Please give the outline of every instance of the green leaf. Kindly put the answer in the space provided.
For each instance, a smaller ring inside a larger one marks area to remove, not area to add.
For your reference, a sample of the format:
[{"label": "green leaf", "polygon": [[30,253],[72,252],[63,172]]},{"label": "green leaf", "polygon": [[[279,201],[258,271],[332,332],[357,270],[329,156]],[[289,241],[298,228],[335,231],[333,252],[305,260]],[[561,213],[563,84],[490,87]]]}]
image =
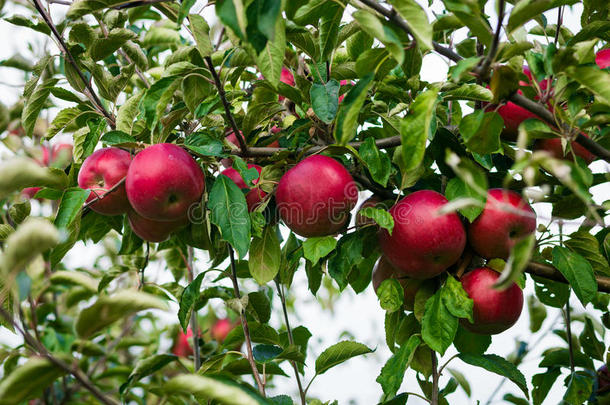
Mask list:
[{"label": "green leaf", "polygon": [[119,130],[111,131],[106,133],[101,137],[100,141],[110,146],[123,145],[133,145],[137,144],[137,140],[130,135],[124,132]]},{"label": "green leaf", "polygon": [[188,17],[190,23],[190,27],[194,37],[197,44],[197,49],[202,57],[212,56],[213,51],[213,47],[211,43],[209,32],[210,30],[209,26],[203,17],[197,14],[190,14]]},{"label": "green leaf", "polygon": [[548,368],[545,373],[537,374],[532,377],[532,401],[534,405],[541,405],[548,394],[552,386],[557,379],[561,374],[561,369],[558,367]]},{"label": "green leaf", "polygon": [[128,377],[126,382],[120,386],[119,391],[120,395],[124,393],[126,389],[134,383],[154,373],[173,361],[179,360],[177,356],[169,354],[157,354],[149,357],[143,358],[137,362],[135,367]]},{"label": "green leaf", "polygon": [[185,141],[184,146],[187,148],[200,155],[207,156],[220,156],[223,151],[223,146],[222,142],[214,138],[207,134],[202,132],[190,134]]},{"label": "green leaf", "polygon": [[393,30],[389,24],[384,24],[375,16],[369,12],[364,10],[358,10],[351,15],[358,23],[363,30],[383,43],[390,54],[399,64],[402,64],[404,60],[404,49],[399,37]]},{"label": "green leaf", "polygon": [[358,212],[362,216],[373,219],[380,227],[387,230],[391,236],[394,226],[394,219],[388,211],[384,209],[372,207],[365,207]]},{"label": "green leaf", "polygon": [[511,249],[509,257],[503,270],[500,276],[494,285],[494,288],[500,289],[504,289],[509,287],[521,277],[531,258],[536,244],[536,237],[534,233],[519,240]]},{"label": "green leaf", "polygon": [[579,337],[579,341],[584,352],[589,356],[600,361],[604,361],[605,346],[603,342],[598,339],[595,333],[595,329],[592,321],[589,317],[585,317],[585,326],[582,333]]},{"label": "green leaf", "polygon": [[197,375],[198,374],[184,374],[173,378],[163,385],[164,391],[170,394],[178,393],[193,394],[200,402],[213,401],[225,405],[268,405],[268,402],[255,391],[226,378],[222,377]]},{"label": "green leaf", "polygon": [[280,347],[275,345],[261,344],[253,347],[253,355],[255,360],[260,363],[267,363],[273,360],[279,356],[284,350]]},{"label": "green leaf", "polygon": [[79,214],[83,205],[87,199],[90,193],[90,190],[84,190],[77,187],[65,189],[63,194],[57,214],[53,223],[59,228],[67,228]]},{"label": "green leaf", "polygon": [[241,40],[245,40],[246,22],[245,9],[242,0],[218,0],[215,5],[216,14],[223,25],[231,29],[236,36]]},{"label": "green leaf", "polygon": [[267,41],[265,48],[260,53],[253,55],[256,61],[257,65],[265,79],[274,87],[277,87],[280,81],[281,73],[284,61],[286,46],[285,19],[281,18],[278,18],[275,27],[275,33],[273,41]]},{"label": "green leaf", "polygon": [[322,237],[315,237],[309,238],[303,242],[303,247],[304,257],[310,261],[314,265],[322,258],[324,257],[334,250],[337,245],[337,240],[332,236],[326,236]]},{"label": "green leaf", "polygon": [[88,50],[89,54],[94,61],[102,60],[111,55],[121,47],[127,41],[135,38],[136,34],[129,29],[123,28],[115,28],[110,31],[106,37],[96,38],[91,44]]},{"label": "green leaf", "polygon": [[566,405],[579,405],[585,403],[590,397],[592,393],[595,380],[594,377],[578,373],[572,373],[570,377],[568,377],[567,389],[564,395],[563,400]]},{"label": "green leaf", "polygon": [[462,23],[468,27],[471,31],[484,45],[489,46],[492,39],[492,30],[480,7],[478,2],[466,2],[459,0],[442,0],[448,11],[452,12]]},{"label": "green leaf", "polygon": [[32,16],[28,17],[18,14],[14,14],[9,17],[3,19],[10,23],[15,25],[29,28],[33,30],[47,35],[51,35],[51,31],[48,25],[43,21],[36,17]]},{"label": "green leaf", "polygon": [[116,129],[124,132],[128,134],[132,134],[132,129],[139,114],[139,105],[140,101],[145,93],[141,92],[135,94],[127,99],[119,108],[117,113],[116,122]]},{"label": "green leaf", "polygon": [[37,86],[29,98],[26,99],[24,107],[22,111],[21,118],[22,124],[24,128],[26,136],[31,137],[33,133],[36,122],[50,94],[52,89],[57,83],[59,79],[48,78]]},{"label": "green leaf", "polygon": [[445,194],[448,200],[452,202],[460,203],[458,211],[472,223],[481,213],[483,211],[486,200],[486,195],[477,191],[472,187],[466,184],[463,180],[458,177],[453,177],[447,184]]},{"label": "green leaf", "polygon": [[325,84],[319,83],[314,83],[310,88],[310,97],[313,111],[321,120],[327,124],[330,124],[335,118],[338,108],[338,96],[340,85],[338,81],[334,79],[332,79]]},{"label": "green leaf", "polygon": [[231,179],[224,175],[220,175],[216,179],[209,194],[209,203],[208,205],[211,209],[211,222],[217,226],[220,230],[222,239],[231,244],[242,259],[247,253],[250,246],[250,219],[244,194],[239,188]]},{"label": "green leaf", "polygon": [[425,151],[426,141],[430,138],[435,128],[435,111],[438,100],[438,94],[436,90],[428,90],[419,94],[412,103],[409,113],[402,121],[400,127],[400,132],[402,143],[402,163],[401,168],[403,172],[408,172],[419,166],[423,159]]},{"label": "green leaf", "polygon": [[[17,367],[14,371],[7,375],[5,374],[0,385],[0,404],[7,405],[19,404],[31,398],[41,395],[42,391],[51,385],[56,379],[68,373],[56,365],[46,358],[38,357],[32,357],[24,364]],[[60,355],[60,359],[64,361],[71,361],[64,355]]]},{"label": "green leaf", "polygon": [[503,358],[495,354],[481,355],[477,355],[465,353],[458,354],[458,356],[461,360],[468,364],[486,369],[486,370],[507,378],[514,383],[520,388],[527,398],[529,398],[529,394],[525,378],[515,365]]},{"label": "green leaf", "polygon": [[3,253],[0,257],[0,278],[4,277],[10,272],[22,269],[25,265],[39,254],[44,252],[56,246],[60,240],[60,235],[57,229],[48,220],[37,217],[29,217],[13,232],[8,236],[4,245]]},{"label": "green leaf", "polygon": [[53,273],[49,279],[52,284],[68,285],[72,285],[79,286],[94,293],[98,292],[98,284],[96,280],[85,274],[81,272],[73,271],[68,271],[60,270]]},{"label": "green leaf", "polygon": [[393,397],[397,392],[401,385],[404,378],[404,375],[412,360],[417,348],[421,343],[421,339],[419,335],[412,335],[407,342],[400,347],[400,349],[395,352],[385,364],[376,380],[382,387],[384,393],[384,397],[389,398]]},{"label": "green leaf", "polygon": [[264,229],[262,238],[254,237],[250,249],[249,266],[250,274],[258,283],[262,285],[274,279],[279,272],[281,260],[281,253],[280,244],[275,227],[269,226]]},{"label": "green leaf", "polygon": [[178,316],[178,318],[184,332],[186,333],[189,324],[191,311],[193,308],[200,295],[201,284],[206,272],[202,272],[184,289],[180,298]]},{"label": "green leaf", "polygon": [[592,266],[595,273],[610,275],[610,267],[607,260],[602,253],[599,241],[587,231],[583,230],[580,230],[569,235],[569,239],[565,241],[565,246],[571,250],[583,256]]},{"label": "green leaf", "polygon": [[356,85],[352,87],[343,100],[339,108],[334,131],[334,137],[340,145],[345,145],[355,137],[358,124],[358,118],[367,97],[368,91],[373,84],[374,74],[370,73],[360,79]]},{"label": "green leaf", "polygon": [[538,332],[542,326],[543,323],[546,318],[547,314],[546,306],[541,303],[534,295],[529,295],[527,299],[529,317],[530,319],[530,331],[533,333]]},{"label": "green leaf", "polygon": [[465,100],[478,101],[491,102],[493,98],[492,91],[482,86],[476,84],[468,83],[447,91],[442,94],[444,100]]},{"label": "green leaf", "polygon": [[447,369],[452,376],[462,388],[468,397],[470,397],[471,393],[471,388],[469,383],[465,376],[459,371],[451,368],[447,368]]},{"label": "green leaf", "polygon": [[92,118],[99,117],[99,114],[94,111],[88,110],[82,111],[84,110],[80,107],[72,107],[63,109],[56,115],[48,129],[45,138],[51,138],[66,128],[74,124],[78,121],[85,120],[90,117]]},{"label": "green leaf", "polygon": [[431,349],[443,355],[454,339],[458,328],[458,318],[452,315],[447,308],[442,299],[442,290],[438,290],[433,296],[426,301],[425,308],[422,320],[422,339]]},{"label": "green leaf", "polygon": [[318,375],[322,374],[328,370],[354,357],[365,354],[371,353],[374,351],[365,345],[354,341],[342,341],[325,349],[316,360],[315,365],[315,370]]},{"label": "green leaf", "polygon": [[536,18],[546,11],[564,5],[572,5],[578,2],[578,0],[527,0],[517,3],[511,12],[506,29],[507,33],[511,34],[517,29],[530,20]]},{"label": "green leaf", "polygon": [[[173,88],[174,83],[178,78],[174,76],[168,76],[170,77],[165,77],[152,84],[150,88],[147,89],[139,103],[139,107],[149,128],[154,128],[159,119],[159,114],[157,110],[161,100],[166,92],[171,91]],[[123,128],[124,132],[130,133],[132,130],[126,131]],[[164,111],[166,106],[162,105]]]},{"label": "green leaf", "polygon": [[595,299],[597,292],[597,282],[594,275],[592,267],[588,261],[578,254],[573,252],[566,248],[559,246],[555,246],[552,252],[553,260],[553,264],[563,275],[568,281],[570,285],[581,302],[584,306]]},{"label": "green leaf", "polygon": [[184,96],[184,102],[192,113],[195,113],[201,104],[212,92],[212,86],[203,75],[194,73],[186,76],[182,81],[182,89]]},{"label": "green leaf", "polygon": [[379,184],[385,187],[389,179],[392,169],[390,157],[385,152],[381,152],[376,145],[374,137],[367,137],[361,145],[359,151],[360,156],[365,163],[373,180]]},{"label": "green leaf", "polygon": [[120,319],[142,310],[155,309],[167,310],[165,303],[157,297],[150,294],[132,290],[124,290],[109,296],[100,296],[94,304],[82,310],[78,315],[75,322],[75,330],[79,337],[84,338],[91,336]]},{"label": "green leaf", "polygon": [[570,77],[578,82],[594,94],[599,100],[607,105],[610,105],[610,75],[606,72],[595,67],[583,66],[571,66],[566,69],[566,72]]},{"label": "green leaf", "polygon": [[341,20],[344,12],[344,7],[341,3],[327,2],[327,6],[324,13],[321,17],[319,28],[320,56],[320,61],[328,61],[337,44]]},{"label": "green leaf", "polygon": [[380,302],[381,308],[389,312],[393,312],[397,311],[403,307],[404,293],[403,287],[401,285],[395,278],[388,278],[390,279],[383,280],[376,292]]},{"label": "green leaf", "polygon": [[125,3],[125,0],[76,0],[72,4],[68,10],[66,17],[75,20],[85,15],[101,9],[107,8]]},{"label": "green leaf", "polygon": [[445,284],[441,290],[441,297],[444,304],[448,311],[455,317],[468,319],[471,323],[474,322],[473,317],[473,301],[464,290],[461,283],[452,276],[448,276]]},{"label": "green leaf", "polygon": [[504,126],[504,122],[501,116],[496,112],[485,112],[482,110],[477,110],[471,114],[464,116],[460,122],[459,129],[464,141],[468,148],[474,152],[481,154],[489,154],[497,152],[500,148],[500,134]]},{"label": "green leaf", "polygon": [[57,169],[41,167],[37,162],[32,159],[24,158],[14,158],[5,161],[0,164],[0,198],[4,198],[13,192],[22,190],[27,187],[44,186],[52,188],[63,189],[66,185],[68,181],[66,174],[62,171]]},{"label": "green leaf", "polygon": [[433,33],[432,24],[429,23],[425,10],[414,0],[390,0],[390,4],[392,4],[399,15],[405,19],[409,27],[411,32],[416,39],[419,47],[422,51],[426,51],[432,49],[433,45],[432,41],[433,37]]}]

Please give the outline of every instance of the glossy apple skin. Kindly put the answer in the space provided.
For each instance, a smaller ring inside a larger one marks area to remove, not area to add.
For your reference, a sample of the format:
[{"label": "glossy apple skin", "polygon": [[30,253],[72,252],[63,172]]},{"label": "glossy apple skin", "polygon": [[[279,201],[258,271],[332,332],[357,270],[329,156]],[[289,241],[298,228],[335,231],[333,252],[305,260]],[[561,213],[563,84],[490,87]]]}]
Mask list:
[{"label": "glossy apple skin", "polygon": [[[267,194],[259,188],[251,188],[245,196],[249,213],[255,210],[263,200]],[[240,189],[249,189],[242,177],[238,171],[231,167],[222,171],[221,174],[226,176],[230,178]],[[255,179],[252,184],[257,184],[259,180],[262,169],[262,167],[258,165],[252,164],[248,164],[248,168],[255,168],[259,174],[259,178]]]},{"label": "glossy apple skin", "polygon": [[146,241],[155,243],[162,242],[168,239],[171,233],[186,225],[188,222],[188,218],[183,218],[173,221],[154,221],[141,216],[131,208],[127,214],[129,223],[133,231],[137,236]]},{"label": "glossy apple skin", "polygon": [[186,358],[193,355],[193,349],[190,344],[192,340],[193,335],[192,328],[188,327],[186,335],[181,328],[176,338],[174,346],[172,350],[172,353],[177,356]]},{"label": "glossy apple skin", "polygon": [[215,322],[212,326],[210,330],[211,337],[219,343],[222,343],[226,338],[230,331],[234,328],[234,324],[228,319],[224,318],[225,319],[220,319]]},{"label": "glossy apple skin", "polygon": [[134,210],[141,216],[158,221],[173,221],[184,218],[188,215],[189,208],[200,201],[205,185],[204,175],[200,167],[196,162],[185,150],[173,144],[163,143],[150,146],[137,154],[131,164],[128,171],[125,185],[128,199]]},{"label": "glossy apple skin", "polygon": [[401,274],[401,272],[396,270],[384,256],[381,256],[374,269],[372,275],[372,283],[375,293],[383,281],[389,278],[393,278],[397,279],[403,288],[404,292],[404,306],[406,310],[412,311],[414,307],[415,296],[421,285],[422,281],[414,279],[407,278]]},{"label": "glossy apple skin", "polygon": [[536,214],[526,201],[516,192],[504,189],[489,189],[487,199],[483,212],[468,226],[468,241],[477,254],[487,259],[496,258],[507,259],[511,249],[517,241],[534,232],[536,228]]},{"label": "glossy apple skin", "polygon": [[371,207],[375,207],[383,201],[379,196],[373,195],[363,202],[359,207],[356,214],[355,223],[356,227],[358,228],[362,227],[366,225],[374,225],[377,223],[373,219],[361,215],[360,213],[364,208]]},{"label": "glossy apple skin", "polygon": [[610,67],[610,49],[603,49],[596,53],[596,56],[595,61],[599,68],[601,69],[605,69],[609,67]]},{"label": "glossy apple skin", "polygon": [[[553,138],[549,139],[540,139],[535,142],[534,150],[544,150],[548,152],[557,159],[568,160],[572,160],[572,153],[568,153],[564,155],[564,152],[562,146],[562,142],[560,138]],[[596,159],[597,157],[586,149],[576,142],[571,142],[571,148],[575,155],[582,158],[586,163],[588,165]]]},{"label": "glossy apple skin", "polygon": [[357,203],[358,191],[356,184],[348,171],[338,161],[323,155],[314,155],[308,157],[286,172],[280,180],[276,190],[276,199],[279,215],[286,225],[297,234],[306,237],[324,236],[334,234],[344,227],[350,218],[349,213]]},{"label": "glossy apple skin", "polygon": [[116,215],[124,213],[128,211],[130,207],[127,197],[124,184],[120,186],[107,195],[105,193],[123,179],[127,174],[131,161],[131,157],[129,152],[116,148],[111,147],[98,150],[85,159],[79,172],[78,179],[78,184],[80,188],[92,191],[86,201],[90,202],[98,197],[102,197],[90,206],[92,210],[104,215]]},{"label": "glossy apple skin", "polygon": [[417,279],[428,279],[442,273],[459,259],[464,249],[466,242],[466,233],[459,217],[456,213],[452,213],[441,215],[437,211],[448,202],[444,196],[432,190],[420,190],[405,197],[393,206],[389,211],[395,221],[392,236],[384,229],[379,230],[379,241],[383,253],[397,270],[401,271],[403,275]]},{"label": "glossy apple skin", "polygon": [[463,327],[474,333],[491,335],[500,333],[506,330],[516,323],[521,313],[523,306],[523,293],[520,287],[515,283],[504,290],[496,290],[493,286],[501,275],[497,272],[487,267],[482,267],[474,270],[464,275],[461,280],[462,285],[465,291],[474,302],[473,311],[474,324],[465,319],[460,320]]}]

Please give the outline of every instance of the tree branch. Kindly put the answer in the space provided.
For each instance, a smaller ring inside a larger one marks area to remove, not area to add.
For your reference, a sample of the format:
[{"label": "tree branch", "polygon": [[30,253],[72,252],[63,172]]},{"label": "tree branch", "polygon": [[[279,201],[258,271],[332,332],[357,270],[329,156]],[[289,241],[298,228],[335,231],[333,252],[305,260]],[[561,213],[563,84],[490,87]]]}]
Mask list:
[{"label": "tree branch", "polygon": [[496,55],[499,43],[500,34],[502,27],[502,23],[504,18],[505,6],[505,0],[499,0],[498,19],[496,29],[492,43],[486,57],[485,57],[476,71],[479,75],[479,77],[487,81],[489,77],[489,71],[491,64],[494,59]]},{"label": "tree branch", "polygon": [[430,405],[438,405],[439,389],[439,381],[438,362],[437,357],[435,351],[431,350],[432,377],[432,383],[431,394]]},{"label": "tree branch", "polygon": [[[546,264],[534,262],[530,262],[527,267],[525,271],[530,274],[562,283],[569,284],[563,275],[556,269],[552,266]],[[598,291],[608,293],[610,293],[610,277],[599,276],[595,276],[598,286]]]}]

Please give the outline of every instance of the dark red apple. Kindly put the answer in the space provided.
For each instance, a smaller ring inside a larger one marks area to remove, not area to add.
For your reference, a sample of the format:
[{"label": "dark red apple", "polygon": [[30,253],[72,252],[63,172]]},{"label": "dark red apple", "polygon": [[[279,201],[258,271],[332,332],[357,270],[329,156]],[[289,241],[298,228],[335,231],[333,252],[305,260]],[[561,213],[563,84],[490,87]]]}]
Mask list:
[{"label": "dark red apple", "polygon": [[468,241],[477,254],[487,259],[496,258],[507,259],[511,249],[518,240],[534,232],[536,228],[536,216],[533,210],[520,194],[506,189],[489,189],[487,199],[483,212],[468,226]]},{"label": "dark red apple", "polygon": [[168,239],[171,233],[186,225],[188,221],[187,217],[172,221],[159,221],[151,220],[141,216],[131,208],[127,214],[130,226],[135,234],[142,239],[146,241],[155,243],[162,242]]},{"label": "dark red apple", "polygon": [[360,228],[366,225],[374,225],[377,223],[373,219],[361,215],[360,213],[364,208],[371,207],[376,207],[382,200],[379,196],[373,195],[363,202],[358,209],[356,214],[355,223],[356,227]]},{"label": "dark red apple", "polygon": [[187,329],[187,333],[185,334],[182,329],[180,329],[176,338],[172,351],[173,354],[180,357],[188,357],[193,355],[193,349],[191,345],[193,334],[192,330],[189,326]]},{"label": "dark red apple", "polygon": [[610,48],[608,49],[603,49],[597,52],[596,54],[595,61],[597,65],[598,65],[600,69],[605,69],[609,67],[610,67]]},{"label": "dark red apple", "polygon": [[199,202],[205,187],[205,181],[203,171],[197,163],[185,150],[174,144],[163,143],[150,146],[137,154],[133,160],[128,170],[125,185],[128,199],[134,210],[141,216],[157,221],[173,221],[185,218],[191,206]]},{"label": "dark red apple", "polygon": [[[258,187],[255,187],[249,190],[245,197],[248,207],[248,212],[254,211],[263,200],[267,194]],[[231,167],[221,172],[221,174],[226,176],[230,178],[240,189],[249,189],[242,177],[238,171]],[[248,168],[255,168],[259,174],[259,178],[255,179],[252,184],[257,184],[259,181],[260,175],[262,168],[261,166],[253,164],[248,164]]]},{"label": "dark red apple", "polygon": [[227,318],[222,318],[224,319],[219,319],[214,323],[210,329],[211,338],[215,340],[219,343],[222,343],[226,338],[229,333],[235,326],[233,322]]},{"label": "dark red apple", "polygon": [[498,272],[486,267],[482,267],[474,270],[464,275],[461,280],[462,285],[465,291],[474,302],[473,311],[473,316],[474,324],[465,319],[461,320],[462,325],[467,329],[472,332],[480,334],[497,334],[506,330],[516,323],[521,313],[523,305],[523,293],[520,287],[516,283],[512,283],[507,289],[502,290],[498,290],[493,287],[500,275]]},{"label": "dark red apple", "polygon": [[[544,150],[550,153],[554,158],[572,160],[572,153],[564,154],[561,138],[550,138],[548,139],[540,139],[535,142],[534,150]],[[571,142],[571,147],[574,155],[581,157],[585,161],[587,165],[594,161],[597,157],[586,149],[576,142]]]},{"label": "dark red apple", "polygon": [[414,304],[415,296],[422,282],[421,280],[412,279],[408,278],[401,274],[401,272],[396,270],[384,256],[381,256],[374,269],[372,275],[372,283],[375,293],[383,281],[389,278],[395,278],[401,285],[404,291],[404,301],[403,301],[405,309],[411,311],[414,309]]},{"label": "dark red apple", "polygon": [[312,237],[330,235],[339,231],[350,219],[349,213],[356,203],[358,196],[357,186],[349,172],[338,161],[323,155],[315,155],[306,158],[284,174],[280,180],[276,192],[276,199],[279,215],[286,225],[294,232],[305,237]]},{"label": "dark red apple", "polygon": [[111,147],[98,150],[85,159],[79,172],[78,179],[78,186],[84,189],[92,191],[86,201],[91,201],[99,197],[97,201],[91,204],[91,209],[101,214],[108,215],[116,215],[124,213],[128,211],[130,207],[127,197],[124,183],[106,195],[107,191],[111,189],[126,176],[131,162],[131,157],[129,152],[116,148]]},{"label": "dark red apple", "polygon": [[430,190],[421,190],[413,193],[402,199],[392,207],[389,211],[394,219],[394,228],[391,236],[386,229],[379,230],[379,240],[382,251],[394,267],[408,277],[419,279],[431,278],[443,272],[460,258],[466,243],[466,235],[462,222],[456,213],[439,214],[439,209],[449,201],[444,196],[437,192]]}]

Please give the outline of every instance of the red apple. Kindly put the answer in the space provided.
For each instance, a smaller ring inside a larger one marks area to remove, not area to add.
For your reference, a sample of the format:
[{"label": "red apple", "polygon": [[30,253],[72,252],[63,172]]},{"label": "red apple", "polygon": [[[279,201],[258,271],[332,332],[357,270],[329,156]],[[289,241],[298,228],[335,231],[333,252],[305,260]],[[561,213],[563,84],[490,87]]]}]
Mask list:
[{"label": "red apple", "polygon": [[279,215],[287,226],[296,233],[305,237],[310,237],[330,235],[339,231],[350,219],[349,213],[357,203],[358,191],[357,186],[349,172],[338,161],[323,155],[313,155],[303,160],[283,175],[279,182],[276,192],[276,199]]},{"label": "red apple", "polygon": [[230,331],[234,328],[234,325],[229,319],[225,318],[224,319],[220,319],[215,322],[212,326],[210,330],[211,337],[219,343],[222,343],[226,338]]},{"label": "red apple", "polygon": [[464,327],[472,332],[480,334],[497,334],[506,330],[516,323],[521,313],[523,305],[523,293],[520,287],[516,283],[512,283],[506,290],[498,290],[493,287],[500,275],[498,272],[486,267],[482,267],[474,270],[464,275],[461,280],[462,285],[465,291],[474,302],[473,311],[473,316],[474,324],[464,319],[461,322]]},{"label": "red apple", "polygon": [[63,167],[67,165],[72,159],[73,149],[73,145],[66,143],[60,143],[52,146],[51,151],[51,163],[55,166]]},{"label": "red apple", "polygon": [[[254,211],[263,200],[267,194],[259,188],[253,187],[245,196],[248,207],[248,212]],[[242,177],[238,171],[231,167],[221,172],[221,174],[226,176],[230,178],[240,189],[249,189]],[[259,182],[261,170],[262,170],[261,166],[252,164],[248,164],[248,168],[255,168],[259,174],[259,178],[255,179],[252,184],[256,184]]]},{"label": "red apple", "polygon": [[605,69],[609,67],[610,67],[610,49],[603,49],[599,51],[598,51],[596,55],[595,61],[597,65],[598,65],[600,69]]},{"label": "red apple", "polygon": [[414,308],[414,304],[415,296],[420,286],[422,281],[408,278],[401,274],[401,272],[396,270],[384,256],[381,256],[372,273],[372,283],[375,293],[383,281],[389,278],[393,278],[397,279],[403,288],[404,292],[404,306],[406,310],[412,311]]},{"label": "red apple", "polygon": [[85,159],[78,174],[78,185],[83,189],[87,189],[92,191],[86,201],[91,201],[99,197],[99,199],[90,206],[92,210],[105,215],[117,215],[127,212],[130,206],[127,197],[124,184],[120,185],[118,188],[107,194],[105,193],[126,177],[131,161],[131,157],[129,152],[116,148],[111,147],[98,150]]},{"label": "red apple", "polygon": [[[564,154],[561,138],[550,138],[548,139],[540,139],[535,142],[534,146],[534,150],[544,150],[550,153],[554,157],[558,159],[563,159],[572,160],[572,153]],[[597,157],[582,146],[576,142],[571,142],[571,147],[574,155],[581,157],[585,161],[587,165],[594,161]]]},{"label": "red apple", "polygon": [[52,154],[50,149],[49,148],[45,146],[41,146],[42,155],[40,159],[34,159],[36,160],[43,166],[48,166],[51,162],[51,158]]},{"label": "red apple", "polygon": [[364,217],[360,213],[364,208],[371,207],[375,207],[382,202],[381,196],[373,195],[363,202],[358,209],[355,220],[355,224],[358,228],[362,227],[366,225],[375,225],[376,223],[372,218]]},{"label": "red apple", "polygon": [[27,187],[29,188],[24,188],[21,193],[25,198],[30,199],[34,198],[34,197],[39,190],[40,192],[41,187]]},{"label": "red apple", "polygon": [[290,70],[285,67],[282,67],[281,75],[280,77],[280,81],[290,86],[295,86],[295,80],[294,76],[291,72]]},{"label": "red apple", "polygon": [[466,234],[462,223],[457,213],[439,214],[439,209],[449,201],[444,196],[437,192],[430,190],[421,190],[413,193],[402,199],[392,207],[389,211],[394,219],[394,228],[391,236],[386,229],[379,230],[379,240],[382,251],[394,267],[408,277],[419,279],[431,278],[443,272],[460,258],[466,243]]},{"label": "red apple", "polygon": [[520,194],[510,190],[502,189],[489,189],[487,199],[483,212],[468,226],[468,241],[477,254],[487,259],[494,258],[507,259],[511,249],[518,240],[534,232],[536,228],[536,216],[533,210]]},{"label": "red apple", "polygon": [[188,223],[188,218],[183,218],[173,221],[159,221],[151,220],[141,216],[131,208],[127,214],[130,226],[135,234],[142,239],[146,241],[155,243],[162,242],[168,239],[171,233],[184,226]]},{"label": "red apple", "polygon": [[165,143],[150,146],[137,154],[133,160],[128,170],[125,185],[128,199],[134,210],[141,216],[157,221],[173,221],[185,218],[191,206],[199,202],[205,187],[205,181],[202,169],[188,153],[177,145]]},{"label": "red apple", "polygon": [[187,333],[185,334],[182,329],[180,329],[176,338],[172,351],[173,354],[180,357],[188,357],[193,355],[193,349],[191,345],[193,334],[192,330],[189,326],[187,329]]}]

